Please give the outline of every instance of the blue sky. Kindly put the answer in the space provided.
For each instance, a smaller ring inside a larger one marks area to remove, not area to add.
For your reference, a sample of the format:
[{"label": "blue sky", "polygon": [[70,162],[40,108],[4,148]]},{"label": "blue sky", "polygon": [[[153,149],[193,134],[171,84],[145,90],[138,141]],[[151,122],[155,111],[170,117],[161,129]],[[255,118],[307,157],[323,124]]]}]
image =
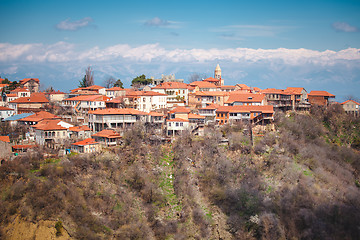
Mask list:
[{"label": "blue sky", "polygon": [[192,73],[197,72],[212,76],[216,63],[220,64],[226,84],[242,83],[263,88],[273,87],[282,88],[289,86],[303,86],[308,90],[326,90],[337,95],[339,101],[349,95],[359,97],[360,83],[360,1],[180,1],[6,1],[0,0],[0,7],[2,13],[0,47],[0,75],[14,81],[27,77],[39,77],[44,86],[51,86],[65,91],[76,87],[87,66],[91,65],[95,72],[95,82],[100,85],[109,76],[120,78],[129,86],[131,79],[138,75],[159,77],[163,74],[175,74],[186,81]]}]

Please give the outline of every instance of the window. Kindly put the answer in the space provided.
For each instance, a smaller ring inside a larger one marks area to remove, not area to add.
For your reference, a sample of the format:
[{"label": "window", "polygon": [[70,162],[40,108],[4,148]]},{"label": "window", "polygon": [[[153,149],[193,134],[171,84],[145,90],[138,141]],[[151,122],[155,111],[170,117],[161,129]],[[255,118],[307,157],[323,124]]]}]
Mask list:
[{"label": "window", "polygon": [[181,121],[180,126],[183,126],[183,123]]},{"label": "window", "polygon": [[168,126],[171,127],[171,122],[170,123],[169,121]]},{"label": "window", "polygon": [[179,125],[178,121],[177,123],[176,121],[176,127],[180,126]]}]

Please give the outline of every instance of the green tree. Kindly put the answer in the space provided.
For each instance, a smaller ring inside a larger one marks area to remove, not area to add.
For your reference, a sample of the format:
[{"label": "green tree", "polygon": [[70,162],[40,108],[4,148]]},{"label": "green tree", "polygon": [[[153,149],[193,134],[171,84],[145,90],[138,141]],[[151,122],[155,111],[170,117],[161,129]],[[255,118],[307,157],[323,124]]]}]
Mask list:
[{"label": "green tree", "polygon": [[10,84],[11,83],[6,77],[2,82],[2,84]]},{"label": "green tree", "polygon": [[137,86],[141,85],[139,86],[147,85],[151,83],[152,83],[152,79],[146,78],[147,77],[143,74],[139,76],[138,76],[132,80],[132,86]]},{"label": "green tree", "polygon": [[79,81],[79,85],[77,86],[80,88],[87,87],[86,82],[86,75],[84,75],[83,79]]},{"label": "green tree", "polygon": [[124,88],[123,85],[122,81],[119,79],[115,82],[114,87],[119,87],[123,89]]}]

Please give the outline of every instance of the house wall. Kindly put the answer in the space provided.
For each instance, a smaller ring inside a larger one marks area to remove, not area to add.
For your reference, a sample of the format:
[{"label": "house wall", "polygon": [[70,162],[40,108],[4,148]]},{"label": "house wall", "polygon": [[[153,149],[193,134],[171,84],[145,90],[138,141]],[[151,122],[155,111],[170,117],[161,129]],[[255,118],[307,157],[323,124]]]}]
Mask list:
[{"label": "house wall", "polygon": [[0,120],[7,118],[14,115],[15,113],[15,111],[13,110],[2,110],[4,111],[0,111]]},{"label": "house wall", "polygon": [[317,105],[326,106],[328,104],[328,100],[326,99],[324,98],[326,97],[320,96],[308,96],[309,102],[313,105]]}]

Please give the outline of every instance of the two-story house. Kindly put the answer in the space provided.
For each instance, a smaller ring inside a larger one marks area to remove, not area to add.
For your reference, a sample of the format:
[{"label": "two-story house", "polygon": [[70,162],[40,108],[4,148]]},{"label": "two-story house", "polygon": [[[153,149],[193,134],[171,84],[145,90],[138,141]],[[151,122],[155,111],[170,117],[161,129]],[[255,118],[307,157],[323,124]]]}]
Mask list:
[{"label": "two-story house", "polygon": [[360,103],[357,102],[353,100],[348,100],[342,103],[341,104],[341,105],[346,113],[351,114],[355,116],[359,116],[360,110],[359,111],[360,105]]},{"label": "two-story house", "polygon": [[110,128],[119,129],[125,129],[132,126],[137,122],[146,122],[148,113],[143,112],[133,109],[125,108],[121,109],[111,108],[105,109],[98,109],[93,111],[89,111],[89,127],[95,132]]},{"label": "two-story house", "polygon": [[103,95],[81,95],[75,97],[64,99],[62,102],[63,106],[68,106],[73,108],[75,112],[86,112],[91,110],[100,109],[106,108],[106,103],[110,98],[107,97]]},{"label": "two-story house", "polygon": [[166,94],[153,91],[134,91],[127,93],[125,97],[124,96],[124,101],[126,105],[140,111],[147,112],[164,109],[167,107],[167,99],[168,95]]},{"label": "two-story house", "polygon": [[39,89],[40,83],[38,78],[24,78],[24,79],[19,81],[21,87],[26,88],[30,90],[30,93],[34,93],[39,92]]},{"label": "two-story house", "polygon": [[159,85],[152,88],[152,92],[153,91],[161,93],[168,95],[167,100],[167,107],[172,107],[176,105],[179,106],[184,106],[188,104],[188,95],[189,93],[194,91],[194,87],[192,87],[188,84],[187,84],[180,82],[164,82]]}]

